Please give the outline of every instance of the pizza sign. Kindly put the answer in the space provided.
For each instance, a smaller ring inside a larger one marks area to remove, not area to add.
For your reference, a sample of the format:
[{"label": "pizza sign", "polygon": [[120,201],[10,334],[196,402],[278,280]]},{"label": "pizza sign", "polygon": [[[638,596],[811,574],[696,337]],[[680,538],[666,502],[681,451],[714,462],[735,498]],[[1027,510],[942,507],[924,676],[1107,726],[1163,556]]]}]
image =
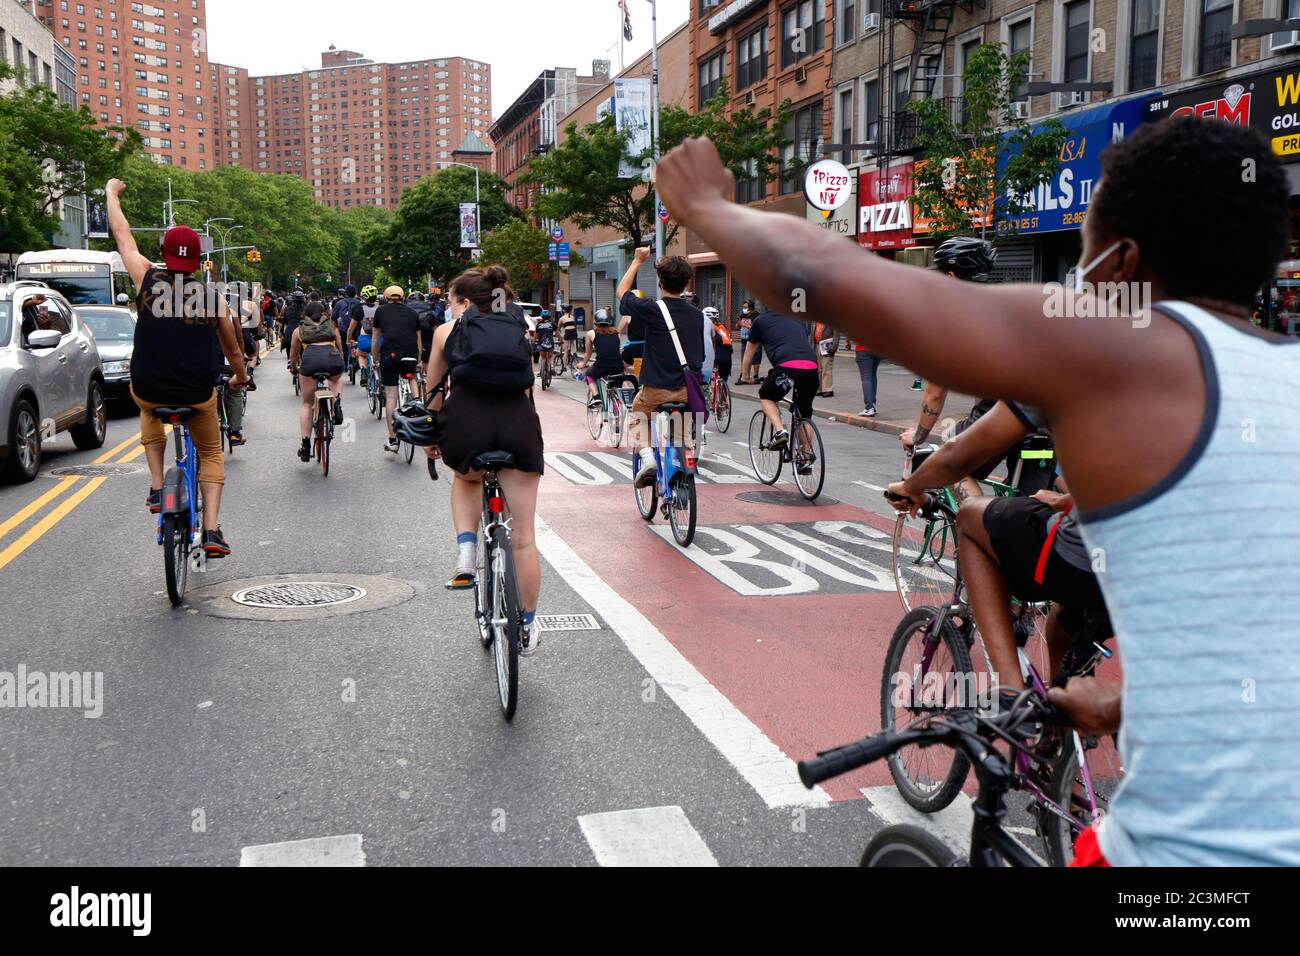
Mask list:
[{"label": "pizza sign", "polygon": [[811,165],[807,170],[805,176],[805,196],[809,204],[821,211],[823,218],[828,218],[830,214],[849,201],[852,190],[852,175],[844,165],[835,160],[823,159]]}]

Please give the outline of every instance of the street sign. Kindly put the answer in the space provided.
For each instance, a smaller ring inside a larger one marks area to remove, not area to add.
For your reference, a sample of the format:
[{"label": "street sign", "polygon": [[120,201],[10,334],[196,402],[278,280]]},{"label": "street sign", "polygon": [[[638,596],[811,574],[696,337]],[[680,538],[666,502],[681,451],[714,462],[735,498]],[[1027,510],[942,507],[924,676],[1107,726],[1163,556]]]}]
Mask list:
[{"label": "street sign", "polygon": [[669,214],[666,208],[662,202],[659,202],[657,208],[657,213],[658,217],[662,222],[667,223],[669,220]]},{"label": "street sign", "polygon": [[556,261],[558,257],[558,245],[555,241],[548,244],[548,257],[549,261]]},{"label": "street sign", "polygon": [[564,242],[558,244],[558,257],[561,268],[568,268],[570,263],[570,243]]},{"label": "street sign", "polygon": [[558,224],[557,224],[551,228],[551,237],[558,242],[558,241],[562,239],[564,235],[564,229]]}]

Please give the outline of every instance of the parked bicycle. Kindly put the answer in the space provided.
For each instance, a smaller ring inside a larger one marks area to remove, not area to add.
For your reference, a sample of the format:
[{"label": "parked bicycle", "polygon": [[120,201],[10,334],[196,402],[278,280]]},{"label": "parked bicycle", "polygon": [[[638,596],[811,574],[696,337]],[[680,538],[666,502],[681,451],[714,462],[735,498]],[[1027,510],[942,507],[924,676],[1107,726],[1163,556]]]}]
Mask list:
[{"label": "parked bicycle", "polygon": [[825,452],[819,429],[814,421],[803,416],[796,404],[788,400],[779,403],[787,406],[789,414],[788,440],[775,446],[772,441],[776,432],[763,410],[759,409],[752,418],[749,429],[749,449],[752,466],[760,481],[769,486],[778,482],[783,466],[787,463],[791,464],[796,487],[804,500],[813,501],[820,495],[825,480]]},{"label": "parked bicycle", "polygon": [[[669,403],[659,405],[651,425],[651,443],[649,447],[657,462],[655,483],[634,490],[639,513],[646,522],[653,521],[657,505],[669,522],[675,540],[680,547],[685,548],[691,545],[697,526],[696,451],[690,446],[687,425],[693,419],[686,403]],[[640,471],[641,457],[647,449],[632,455],[632,471],[634,476]]]}]

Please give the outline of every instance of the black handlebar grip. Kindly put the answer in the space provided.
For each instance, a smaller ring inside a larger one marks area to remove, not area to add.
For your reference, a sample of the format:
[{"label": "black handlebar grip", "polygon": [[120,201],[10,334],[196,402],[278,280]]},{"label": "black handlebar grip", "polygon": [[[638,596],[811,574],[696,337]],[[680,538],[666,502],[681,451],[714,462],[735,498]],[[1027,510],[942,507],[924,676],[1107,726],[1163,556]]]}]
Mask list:
[{"label": "black handlebar grip", "polygon": [[800,780],[810,789],[817,784],[830,778],[841,775],[875,761],[897,749],[900,742],[895,734],[886,733],[827,751],[814,758],[798,762]]}]

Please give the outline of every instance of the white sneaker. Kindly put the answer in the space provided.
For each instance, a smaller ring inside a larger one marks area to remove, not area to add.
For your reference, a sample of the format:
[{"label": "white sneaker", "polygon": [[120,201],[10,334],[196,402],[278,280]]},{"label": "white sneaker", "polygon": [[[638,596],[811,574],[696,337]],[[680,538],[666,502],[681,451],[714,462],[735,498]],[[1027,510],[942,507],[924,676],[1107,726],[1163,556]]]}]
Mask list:
[{"label": "white sneaker", "polygon": [[656,479],[656,467],[653,457],[648,457],[642,464],[634,479],[634,487],[637,488],[647,487],[654,484]]},{"label": "white sneaker", "polygon": [[519,653],[521,657],[530,657],[535,654],[540,643],[540,626],[538,620],[535,616],[532,622],[521,629],[521,644]]}]

